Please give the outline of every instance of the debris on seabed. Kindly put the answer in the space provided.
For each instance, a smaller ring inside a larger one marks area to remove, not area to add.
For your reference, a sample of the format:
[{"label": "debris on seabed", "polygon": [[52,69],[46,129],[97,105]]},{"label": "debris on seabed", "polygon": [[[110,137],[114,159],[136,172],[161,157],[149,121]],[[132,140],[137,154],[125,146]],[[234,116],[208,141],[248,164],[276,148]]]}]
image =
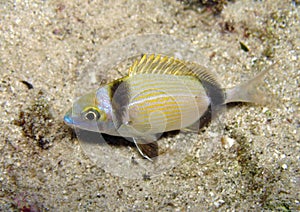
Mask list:
[{"label": "debris on seabed", "polygon": [[228,137],[230,136],[225,135],[223,137],[222,135],[221,141],[222,145],[225,149],[229,149],[230,148],[234,145],[236,141],[232,138]]}]

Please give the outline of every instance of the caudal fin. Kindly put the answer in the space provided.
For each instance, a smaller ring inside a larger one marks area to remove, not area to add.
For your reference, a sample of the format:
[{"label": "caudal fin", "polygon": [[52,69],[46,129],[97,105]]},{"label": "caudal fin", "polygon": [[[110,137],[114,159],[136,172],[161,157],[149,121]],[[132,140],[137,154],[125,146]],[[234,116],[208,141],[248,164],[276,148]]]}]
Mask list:
[{"label": "caudal fin", "polygon": [[275,63],[269,67],[265,70],[261,72],[256,76],[252,79],[232,88],[226,90],[226,95],[225,104],[233,102],[250,102],[265,105],[269,104],[275,101],[277,101],[275,97],[268,92],[267,91],[266,86],[262,85],[264,81],[263,81],[266,76],[267,73],[273,68],[276,63]]}]

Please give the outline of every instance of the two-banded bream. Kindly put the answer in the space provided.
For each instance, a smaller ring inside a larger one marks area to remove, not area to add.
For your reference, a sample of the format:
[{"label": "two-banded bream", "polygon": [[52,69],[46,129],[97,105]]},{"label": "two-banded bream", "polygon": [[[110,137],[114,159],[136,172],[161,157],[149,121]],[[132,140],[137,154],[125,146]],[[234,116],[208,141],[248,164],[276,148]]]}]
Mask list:
[{"label": "two-banded bream", "polygon": [[230,89],[222,89],[216,78],[210,71],[198,64],[181,60],[166,56],[156,55],[144,56],[140,59],[135,61],[129,69],[128,75],[124,77],[113,81],[83,96],[76,101],[73,106],[66,114],[64,118],[65,123],[71,126],[86,130],[117,136],[132,138],[142,156],[150,160],[157,155],[157,141],[160,134],[164,132],[182,129],[186,129],[199,121],[212,112],[213,108],[217,108],[232,102],[245,102],[264,103],[266,100],[266,94],[257,90],[257,86],[262,80],[265,74],[268,70],[263,71],[251,80]]}]

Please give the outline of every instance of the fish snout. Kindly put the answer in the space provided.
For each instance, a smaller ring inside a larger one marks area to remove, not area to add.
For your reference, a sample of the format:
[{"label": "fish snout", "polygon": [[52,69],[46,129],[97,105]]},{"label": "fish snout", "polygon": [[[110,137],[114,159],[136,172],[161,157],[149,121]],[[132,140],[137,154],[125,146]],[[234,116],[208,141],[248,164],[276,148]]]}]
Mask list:
[{"label": "fish snout", "polygon": [[64,120],[65,124],[70,125],[74,125],[74,122],[72,116],[72,108],[68,110],[64,117]]}]

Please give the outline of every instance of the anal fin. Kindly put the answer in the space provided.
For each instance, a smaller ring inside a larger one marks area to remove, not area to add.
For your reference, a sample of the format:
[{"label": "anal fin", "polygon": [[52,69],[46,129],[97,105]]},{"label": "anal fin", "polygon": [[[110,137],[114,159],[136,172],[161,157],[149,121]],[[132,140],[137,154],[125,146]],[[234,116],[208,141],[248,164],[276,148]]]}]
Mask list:
[{"label": "anal fin", "polygon": [[133,138],[133,140],[140,154],[145,158],[152,162],[153,162],[153,159],[158,156],[158,146],[157,141],[149,141],[151,142],[144,140],[146,139],[140,138]]}]

